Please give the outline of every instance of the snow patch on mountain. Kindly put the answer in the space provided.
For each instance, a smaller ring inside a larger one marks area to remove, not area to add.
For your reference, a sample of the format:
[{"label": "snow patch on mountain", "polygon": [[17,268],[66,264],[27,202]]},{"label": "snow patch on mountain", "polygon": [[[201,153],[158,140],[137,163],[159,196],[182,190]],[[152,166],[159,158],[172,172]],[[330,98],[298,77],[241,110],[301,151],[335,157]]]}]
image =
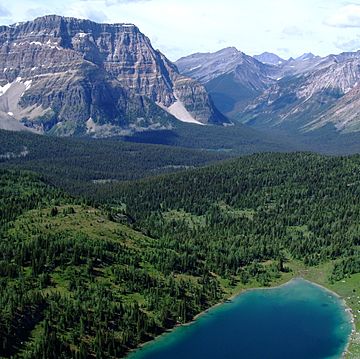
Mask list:
[{"label": "snow patch on mountain", "polygon": [[183,104],[175,94],[176,101],[168,107],[167,107],[160,103],[157,103],[161,108],[165,110],[179,120],[183,122],[190,123],[198,124],[200,125],[204,125],[204,124],[196,120],[188,111]]},{"label": "snow patch on mountain", "polygon": [[0,86],[0,96],[4,95],[11,86],[11,83],[8,83],[3,86]]}]

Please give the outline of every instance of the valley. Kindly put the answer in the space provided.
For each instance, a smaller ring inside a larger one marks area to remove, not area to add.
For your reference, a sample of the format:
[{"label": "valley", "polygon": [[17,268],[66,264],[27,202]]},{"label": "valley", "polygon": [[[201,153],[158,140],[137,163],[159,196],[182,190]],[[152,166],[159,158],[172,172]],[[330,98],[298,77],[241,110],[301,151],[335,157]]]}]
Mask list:
[{"label": "valley", "polygon": [[[45,354],[83,357],[101,355],[107,357],[121,357],[130,349],[180,322],[187,322],[200,312],[245,288],[276,285],[299,275],[331,288],[348,297],[347,302],[356,313],[358,305],[350,299],[359,291],[357,281],[359,244],[358,239],[358,157],[324,157],[318,155],[296,153],[292,154],[257,154],[200,168],[129,182],[97,183],[97,191],[84,185],[81,197],[73,197],[47,183],[45,179],[23,171],[2,169],[1,192],[1,227],[2,306],[1,332],[7,353],[26,358]],[[22,333],[23,345],[15,341],[14,333]],[[355,353],[358,349],[355,336],[351,348]],[[72,187],[64,181],[63,188]]]},{"label": "valley", "polygon": [[324,57],[316,56],[310,53],[295,59],[291,58],[287,60],[281,59],[276,55],[267,53],[252,57],[234,48],[226,48],[214,53],[200,53],[181,58],[176,63],[181,73],[193,77],[202,83],[213,98],[215,105],[231,119],[274,134],[280,134],[284,137],[293,137],[306,144],[311,136],[317,137],[318,148],[326,141],[329,130],[336,134],[336,142],[341,143],[346,134],[358,135],[357,127],[359,116],[356,105],[359,79],[358,63],[360,58],[359,52],[337,54]]},{"label": "valley", "polygon": [[[156,47],[161,41],[154,36],[153,42],[135,24],[45,14],[33,19],[0,26],[0,358],[19,359],[112,359],[130,356],[140,347],[165,333],[188,324],[210,309],[231,300],[250,289],[281,287],[305,292],[302,304],[314,294],[313,308],[321,308],[319,328],[334,314],[333,331],[345,329],[332,343],[325,338],[322,346],[313,346],[314,359],[323,359],[329,353],[336,359],[347,346],[346,359],[358,359],[360,355],[360,116],[359,108],[360,51],[352,51],[320,56],[310,53],[286,58],[271,52],[251,56],[232,46],[212,52],[196,52],[172,61]],[[109,2],[103,6],[147,6],[151,2]],[[298,278],[320,285],[341,296],[330,303],[326,292]],[[303,347],[305,353],[317,337],[315,329]],[[289,300],[295,318],[303,317],[294,304]],[[173,55],[178,50],[172,44],[163,47]],[[280,345],[272,347],[276,359]],[[218,39],[218,46],[226,46],[226,41]],[[5,10],[0,5],[0,21]]]}]

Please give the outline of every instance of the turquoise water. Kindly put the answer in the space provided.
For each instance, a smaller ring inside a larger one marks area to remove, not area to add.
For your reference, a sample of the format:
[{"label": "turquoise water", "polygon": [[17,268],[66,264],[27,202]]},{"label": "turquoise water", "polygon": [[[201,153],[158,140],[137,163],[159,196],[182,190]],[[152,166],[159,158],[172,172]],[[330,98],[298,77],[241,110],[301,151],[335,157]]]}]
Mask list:
[{"label": "turquoise water", "polygon": [[179,327],[172,332],[162,336],[129,355],[130,359],[228,359],[232,358],[247,359],[307,359],[340,358],[347,344],[352,328],[349,316],[340,300],[329,292],[311,283],[301,279],[294,279],[283,286],[271,289],[249,291],[240,295],[231,302],[217,307],[211,310],[190,325]]}]

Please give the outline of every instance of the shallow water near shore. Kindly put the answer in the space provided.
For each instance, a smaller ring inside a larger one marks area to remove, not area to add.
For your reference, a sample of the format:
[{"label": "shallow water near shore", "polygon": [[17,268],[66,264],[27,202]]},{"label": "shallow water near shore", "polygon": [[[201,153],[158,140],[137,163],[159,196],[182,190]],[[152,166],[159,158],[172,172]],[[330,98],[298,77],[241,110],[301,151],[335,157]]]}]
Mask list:
[{"label": "shallow water near shore", "polygon": [[129,355],[128,359],[203,359],[236,359],[264,359],[288,359],[320,359],[341,358],[349,339],[352,329],[351,318],[340,298],[328,291],[303,279],[295,279],[277,288],[252,290],[241,294],[231,301],[210,310],[190,325],[178,327],[173,331],[162,336]]}]

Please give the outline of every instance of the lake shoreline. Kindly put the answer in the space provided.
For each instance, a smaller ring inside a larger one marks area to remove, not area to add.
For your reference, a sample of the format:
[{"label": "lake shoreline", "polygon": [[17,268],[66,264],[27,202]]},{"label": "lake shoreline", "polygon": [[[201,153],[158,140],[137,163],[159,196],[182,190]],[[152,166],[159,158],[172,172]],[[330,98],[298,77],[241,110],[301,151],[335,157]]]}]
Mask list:
[{"label": "lake shoreline", "polygon": [[355,320],[352,308],[347,304],[346,299],[337,293],[322,285],[315,282],[310,281],[304,278],[301,278],[304,280],[312,284],[317,286],[333,295],[339,299],[342,303],[343,307],[344,307],[347,314],[352,327],[352,330],[349,336],[349,338],[346,346],[342,354],[342,358],[345,358],[348,353],[349,355],[349,348],[351,343],[353,339],[354,334],[356,333]]},{"label": "lake shoreline", "polygon": [[224,298],[221,302],[217,303],[195,315],[189,322],[176,324],[174,327],[167,329],[162,333],[150,340],[140,344],[135,348],[129,351],[126,357],[127,358],[133,353],[141,349],[159,339],[173,332],[180,327],[186,327],[194,324],[198,319],[207,314],[211,311],[219,307],[232,302],[238,297],[248,292],[262,290],[271,290],[283,287],[298,279],[303,280],[322,289],[335,297],[340,300],[349,318],[349,322],[351,323],[352,329],[350,334],[345,348],[340,358],[345,358],[349,351],[348,351],[354,335],[356,333],[355,322],[352,308],[347,304],[345,299],[337,293],[326,287],[325,286],[315,282],[313,282],[301,276],[296,276],[283,283],[278,284],[276,283],[267,287],[263,287],[243,288],[231,294],[228,298]]}]

